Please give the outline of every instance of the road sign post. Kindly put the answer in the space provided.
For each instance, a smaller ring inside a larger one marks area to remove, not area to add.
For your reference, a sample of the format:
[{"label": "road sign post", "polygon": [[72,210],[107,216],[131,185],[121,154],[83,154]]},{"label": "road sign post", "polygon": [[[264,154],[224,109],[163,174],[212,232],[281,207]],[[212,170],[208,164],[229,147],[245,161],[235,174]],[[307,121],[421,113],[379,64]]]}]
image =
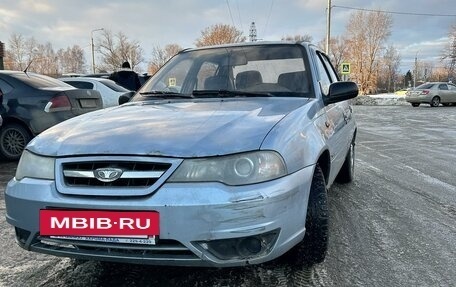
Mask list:
[{"label": "road sign post", "polygon": [[343,77],[343,80],[346,81],[351,71],[350,68],[350,63],[342,63],[341,66],[341,73]]}]

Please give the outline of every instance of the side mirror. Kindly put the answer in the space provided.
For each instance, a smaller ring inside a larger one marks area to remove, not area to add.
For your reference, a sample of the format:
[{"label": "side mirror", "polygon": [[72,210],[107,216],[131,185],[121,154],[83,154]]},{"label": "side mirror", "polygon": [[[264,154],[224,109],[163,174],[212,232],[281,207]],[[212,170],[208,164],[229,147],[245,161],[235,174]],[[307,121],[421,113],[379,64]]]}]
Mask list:
[{"label": "side mirror", "polygon": [[329,105],[330,104],[339,102],[354,98],[358,95],[359,90],[357,84],[353,82],[346,81],[344,82],[336,82],[331,84],[329,88],[329,92],[327,96],[324,97],[324,101],[325,105]]},{"label": "side mirror", "polygon": [[128,101],[133,97],[134,93],[133,91],[129,92],[128,92],[120,96],[118,100],[119,105],[121,105],[128,102]]}]

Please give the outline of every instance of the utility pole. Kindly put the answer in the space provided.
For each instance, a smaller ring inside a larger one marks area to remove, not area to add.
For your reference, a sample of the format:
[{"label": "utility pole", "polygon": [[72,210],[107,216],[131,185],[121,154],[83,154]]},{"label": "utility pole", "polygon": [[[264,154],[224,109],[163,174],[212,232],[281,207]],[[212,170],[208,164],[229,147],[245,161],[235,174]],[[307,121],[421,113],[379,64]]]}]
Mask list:
[{"label": "utility pole", "polygon": [[100,28],[98,29],[93,29],[91,32],[91,45],[92,61],[92,70],[94,74],[95,72],[95,65],[94,48],[93,33],[97,31],[101,31],[105,29],[104,28]]},{"label": "utility pole", "polygon": [[418,70],[417,59],[418,52],[416,52],[415,61],[415,65],[414,80],[414,86],[413,86],[415,90],[416,84],[417,70]]},{"label": "utility pole", "polygon": [[331,0],[328,0],[327,15],[327,23],[326,40],[326,54],[330,55],[329,54],[330,44],[330,36],[331,18],[331,13],[332,5]]},{"label": "utility pole", "polygon": [[257,41],[257,32],[255,24],[255,22],[252,22],[250,26],[250,31],[249,38],[251,42],[253,42]]},{"label": "utility pole", "polygon": [[0,41],[0,70],[4,70],[4,64],[3,59],[5,55],[5,52],[4,43]]}]

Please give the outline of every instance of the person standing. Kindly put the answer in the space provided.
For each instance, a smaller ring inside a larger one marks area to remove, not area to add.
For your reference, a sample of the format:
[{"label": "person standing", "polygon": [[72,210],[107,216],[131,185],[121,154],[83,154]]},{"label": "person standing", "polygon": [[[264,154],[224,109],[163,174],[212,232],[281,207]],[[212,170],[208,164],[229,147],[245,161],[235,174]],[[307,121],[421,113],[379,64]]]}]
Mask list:
[{"label": "person standing", "polygon": [[118,71],[112,73],[109,78],[110,79],[114,81],[121,86],[122,86],[127,89],[133,91],[137,91],[140,87],[141,86],[140,82],[139,77],[136,72],[133,71],[128,61],[126,61],[122,64],[122,68]]}]

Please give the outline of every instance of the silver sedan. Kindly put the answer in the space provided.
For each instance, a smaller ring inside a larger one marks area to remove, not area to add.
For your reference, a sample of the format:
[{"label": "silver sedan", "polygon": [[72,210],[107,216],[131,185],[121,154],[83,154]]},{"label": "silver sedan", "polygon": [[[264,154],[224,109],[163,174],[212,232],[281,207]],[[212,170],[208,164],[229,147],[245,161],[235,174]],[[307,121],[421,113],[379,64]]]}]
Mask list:
[{"label": "silver sedan", "polygon": [[445,106],[451,105],[456,103],[456,87],[453,83],[439,82],[430,82],[421,85],[412,90],[408,92],[405,99],[414,107],[418,107],[422,103],[428,104],[432,107],[437,107],[441,104]]}]

